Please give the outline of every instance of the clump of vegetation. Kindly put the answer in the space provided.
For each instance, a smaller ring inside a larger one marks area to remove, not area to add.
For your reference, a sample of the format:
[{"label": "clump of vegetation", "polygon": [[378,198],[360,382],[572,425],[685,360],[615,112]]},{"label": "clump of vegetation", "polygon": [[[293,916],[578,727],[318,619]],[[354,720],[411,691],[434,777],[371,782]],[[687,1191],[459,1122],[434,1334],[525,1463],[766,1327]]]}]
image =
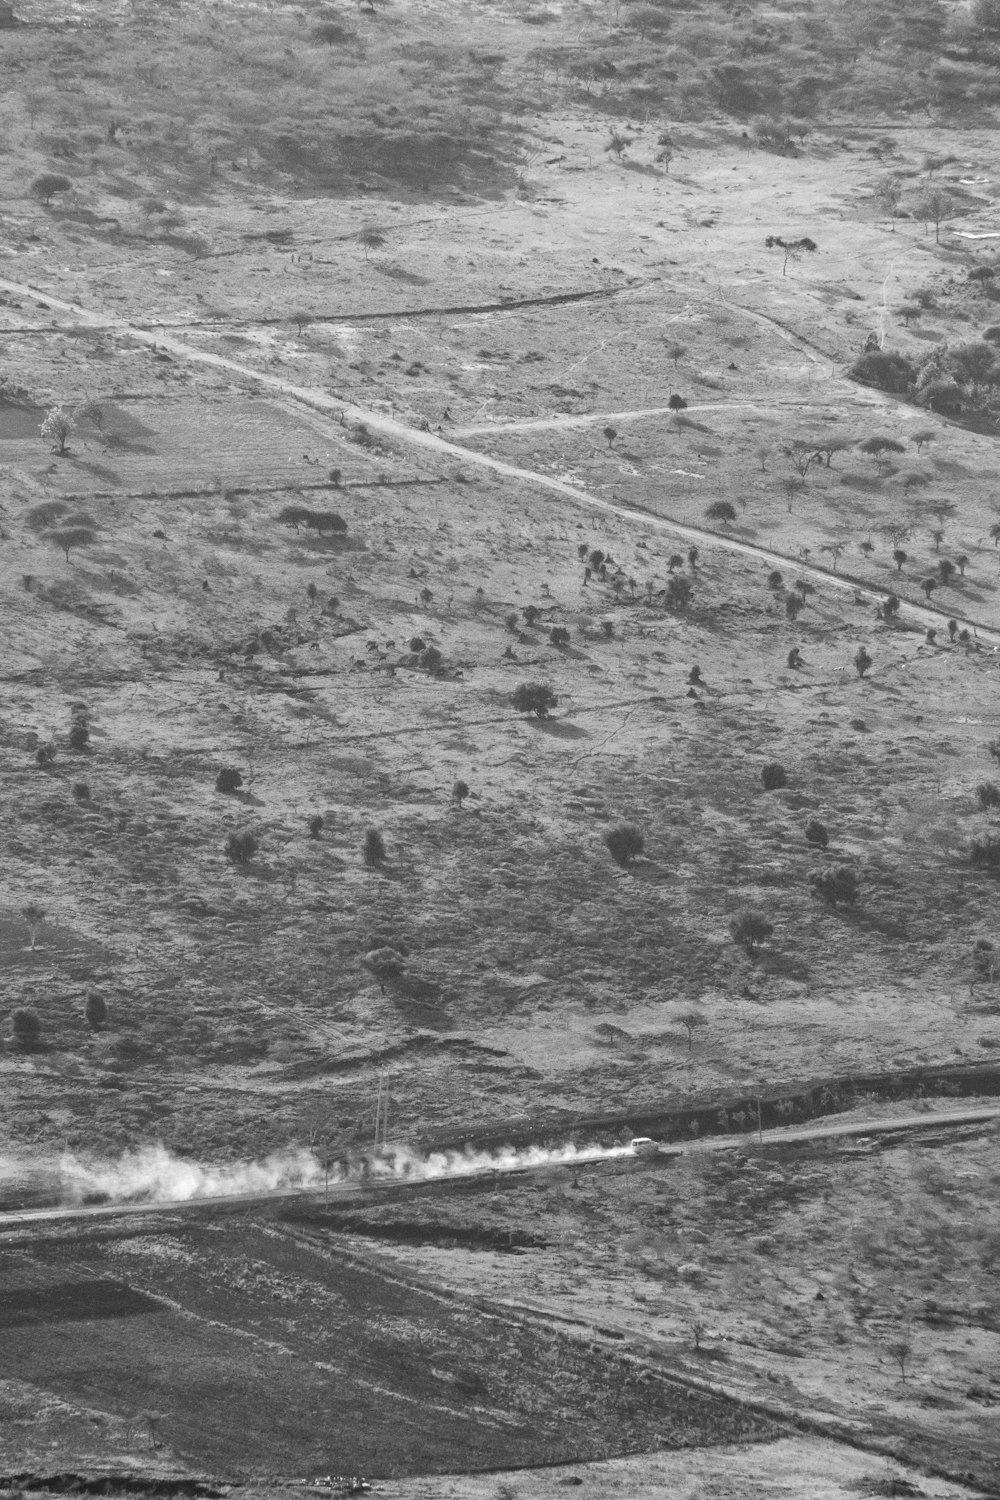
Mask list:
[{"label": "clump of vegetation", "polygon": [[29,902],[22,907],[21,914],[29,929],[30,949],[34,952],[37,942],[37,938],[45,919],[45,911],[37,902]]},{"label": "clump of vegetation", "polygon": [[690,579],[684,575],[676,574],[669,579],[665,593],[665,607],[672,612],[680,613],[687,607],[694,593]]},{"label": "clump of vegetation", "polygon": [[840,904],[855,905],[858,899],[860,888],[857,872],[849,865],[840,865],[826,869],[810,871],[808,879],[812,895],[835,907]]},{"label": "clump of vegetation", "polygon": [[644,838],[640,830],[633,824],[619,824],[605,833],[603,841],[616,864],[626,868],[644,852]]},{"label": "clump of vegetation", "polygon": [[309,819],[308,825],[310,838],[315,839],[319,839],[323,828],[325,824],[324,818],[320,815],[316,815]]},{"label": "clump of vegetation", "polygon": [[860,646],[854,656],[853,663],[857,671],[859,678],[863,678],[873,664],[873,659],[866,650],[864,646]]},{"label": "clump of vegetation", "polygon": [[736,519],[736,510],[730,502],[718,499],[706,508],[706,517],[710,520],[717,521],[727,525],[733,523]]},{"label": "clump of vegetation", "polygon": [[460,779],[455,781],[452,788],[452,798],[461,809],[465,799],[470,795],[470,789],[467,783]]},{"label": "clump of vegetation", "polygon": [[557,696],[549,685],[540,683],[525,683],[518,686],[511,695],[511,704],[517,712],[546,719],[558,702]]},{"label": "clump of vegetation", "polygon": [[994,782],[984,782],[977,786],[977,798],[980,806],[984,811],[1000,807],[1000,788]]},{"label": "clump of vegetation", "polygon": [[259,842],[255,833],[249,830],[235,832],[229,835],[226,845],[226,854],[231,863],[239,867],[244,867],[250,864],[259,849]]},{"label": "clump of vegetation", "polygon": [[19,1007],[12,1013],[12,1022],[13,1036],[15,1043],[21,1050],[28,1051],[38,1046],[42,1033],[42,1025],[39,1017],[33,1009]]},{"label": "clump of vegetation", "polygon": [[363,859],[366,866],[370,868],[376,868],[386,861],[387,855],[384,839],[381,831],[373,827],[367,830],[363,846]]},{"label": "clump of vegetation", "polygon": [[77,753],[85,753],[89,747],[90,738],[89,715],[87,708],[83,705],[78,704],[73,707],[69,735],[70,748]]},{"label": "clump of vegetation", "polygon": [[567,628],[560,626],[553,626],[550,631],[549,639],[552,645],[558,648],[564,648],[569,645],[570,637],[570,633]]},{"label": "clump of vegetation", "polygon": [[70,180],[63,175],[52,173],[43,173],[35,178],[31,184],[31,192],[46,208],[50,205],[52,197],[70,191],[72,186]]},{"label": "clump of vegetation", "polygon": [[771,762],[762,767],[761,774],[761,779],[764,790],[769,791],[780,789],[787,785],[787,775],[783,766],[777,762]]},{"label": "clump of vegetation", "polygon": [[92,1029],[97,1030],[106,1022],[108,1015],[108,1007],[103,997],[97,991],[92,991],[87,994],[85,1009],[85,1018],[88,1024]]},{"label": "clump of vegetation", "polygon": [[974,869],[995,872],[1000,871],[1000,838],[991,835],[981,839],[973,840],[970,846],[969,857],[970,866]]},{"label": "clump of vegetation", "polygon": [[805,837],[807,842],[817,847],[826,848],[829,842],[829,835],[826,827],[820,820],[812,819],[806,824]]},{"label": "clump of vegetation", "polygon": [[386,983],[401,979],[405,969],[405,955],[399,948],[386,945],[368,951],[364,956],[362,962],[378,981],[381,992],[385,993]]},{"label": "clump of vegetation", "polygon": [[279,523],[292,526],[297,532],[301,527],[314,530],[321,534],[326,531],[337,534],[347,533],[348,522],[336,512],[315,510],[299,504],[292,504],[282,508],[277,517]]},{"label": "clump of vegetation", "polygon": [[744,909],[736,914],[730,923],[730,932],[734,942],[745,950],[752,959],[761,946],[774,933],[773,925],[763,913],[754,910]]},{"label": "clump of vegetation", "polygon": [[219,770],[215,782],[215,791],[225,794],[232,794],[243,786],[244,779],[238,769],[230,767],[224,767]]}]

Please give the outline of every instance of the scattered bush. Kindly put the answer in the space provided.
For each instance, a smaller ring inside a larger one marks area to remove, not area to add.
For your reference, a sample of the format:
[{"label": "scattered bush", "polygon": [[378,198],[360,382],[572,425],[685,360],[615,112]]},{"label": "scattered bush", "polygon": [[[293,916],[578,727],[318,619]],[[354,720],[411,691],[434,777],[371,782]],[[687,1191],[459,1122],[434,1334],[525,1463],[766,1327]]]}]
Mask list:
[{"label": "scattered bush", "polygon": [[539,718],[547,718],[551,709],[556,706],[558,700],[550,685],[538,683],[526,683],[519,685],[511,695],[511,703],[515,710],[524,714],[533,714]]},{"label": "scattered bush", "polygon": [[906,393],[916,380],[917,370],[912,361],[901,355],[884,351],[870,351],[861,355],[852,365],[849,372],[851,378],[861,383],[872,385],[889,392],[900,394]]},{"label": "scattered bush", "polygon": [[381,832],[375,828],[369,828],[366,833],[363,848],[363,857],[365,865],[370,868],[376,868],[386,860],[386,847]]},{"label": "scattered bush", "polygon": [[418,635],[411,638],[408,643],[410,652],[417,655],[426,649],[426,643],[423,638]]},{"label": "scattered bush", "polygon": [[780,570],[772,570],[769,574],[767,579],[768,585],[772,590],[777,590],[783,588],[783,576]]},{"label": "scattered bush", "polygon": [[243,777],[237,769],[224,766],[218,773],[215,783],[215,790],[226,795],[235,792],[243,785]]},{"label": "scattered bush", "polygon": [[568,646],[570,641],[570,633],[567,628],[559,626],[553,626],[550,631],[549,638],[551,644],[559,648],[563,648]]},{"label": "scattered bush", "polygon": [[51,743],[40,745],[35,753],[35,760],[37,765],[42,769],[46,769],[53,764],[55,757],[55,748]]},{"label": "scattered bush", "polygon": [[773,925],[762,913],[751,910],[742,910],[730,922],[730,931],[734,942],[745,949],[748,955],[752,958],[761,945],[774,933]]},{"label": "scattered bush", "polygon": [[644,847],[644,839],[642,833],[636,826],[629,824],[621,824],[607,831],[603,840],[614,861],[622,867],[626,867],[642,854]]},{"label": "scattered bush", "polygon": [[87,996],[85,1008],[85,1019],[92,1029],[98,1029],[106,1022],[108,1014],[107,1004],[101,995],[94,991],[90,991]]},{"label": "scattered bush", "polygon": [[34,1010],[27,1008],[16,1008],[12,1015],[13,1038],[16,1044],[23,1050],[30,1050],[39,1044],[42,1030],[40,1019]]},{"label": "scattered bush", "polygon": [[824,849],[828,846],[829,840],[828,830],[822,822],[816,819],[811,819],[807,825],[805,831],[805,837],[808,843]]},{"label": "scattered bush", "polygon": [[859,894],[859,880],[856,872],[851,866],[841,865],[829,869],[815,870],[809,873],[808,879],[812,895],[832,906],[840,904],[855,905]]},{"label": "scattered bush", "polygon": [[35,178],[31,184],[31,193],[42,202],[44,206],[49,206],[52,197],[71,190],[72,183],[63,175],[51,173],[44,173]]},{"label": "scattered bush", "polygon": [[395,947],[384,945],[369,951],[364,955],[362,962],[378,981],[384,995],[386,982],[397,980],[402,977],[405,969],[404,955]]},{"label": "scattered bush", "polygon": [[432,675],[436,675],[442,670],[443,656],[439,648],[432,645],[424,648],[420,653],[418,659],[418,665]]},{"label": "scattered bush", "polygon": [[983,782],[977,788],[977,797],[980,807],[985,811],[993,808],[1000,807],[1000,787],[991,782]]},{"label": "scattered bush", "polygon": [[972,868],[993,871],[1000,870],[1000,839],[991,836],[971,842],[969,858]]},{"label": "scattered bush", "polygon": [[79,802],[89,802],[91,797],[90,789],[88,784],[84,782],[77,782],[72,784],[72,793],[75,799]]},{"label": "scattered bush", "polygon": [[52,545],[57,547],[64,552],[67,563],[69,563],[71,550],[91,545],[96,541],[96,534],[94,530],[88,527],[80,526],[68,526],[54,529],[47,533],[45,539]]},{"label": "scattered bush", "polygon": [[691,581],[686,575],[673,575],[669,580],[665,594],[665,607],[672,612],[682,612],[690,602],[693,592]]},{"label": "scattered bush", "polygon": [[452,790],[452,798],[458,805],[461,808],[466,797],[468,797],[470,790],[468,784],[463,780],[460,779],[455,781]]},{"label": "scattered bush", "polygon": [[259,844],[256,836],[251,830],[231,834],[227,840],[226,849],[227,858],[235,865],[243,867],[248,865],[258,851]]},{"label": "scattered bush", "polygon": [[761,771],[761,779],[764,790],[769,791],[784,788],[787,784],[787,775],[783,766],[775,761],[765,765]]},{"label": "scattered bush", "polygon": [[719,500],[712,503],[706,510],[706,515],[708,519],[721,522],[725,524],[730,524],[736,520],[736,510],[729,501]]}]

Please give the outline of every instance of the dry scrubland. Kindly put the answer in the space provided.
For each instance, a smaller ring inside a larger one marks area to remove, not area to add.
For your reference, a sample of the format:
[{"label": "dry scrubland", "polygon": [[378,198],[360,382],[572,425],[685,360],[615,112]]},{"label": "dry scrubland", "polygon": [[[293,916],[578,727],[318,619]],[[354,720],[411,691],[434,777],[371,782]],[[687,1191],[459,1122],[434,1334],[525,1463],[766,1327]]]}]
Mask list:
[{"label": "dry scrubland", "polygon": [[[1,38],[5,151],[0,166],[0,561],[5,651],[0,743],[5,851],[0,928],[7,1010],[37,1013],[37,1043],[4,1039],[2,1148],[23,1163],[68,1148],[96,1156],[159,1139],[180,1152],[234,1160],[321,1137],[350,1145],[370,1138],[377,1067],[390,1062],[393,1130],[416,1140],[534,1121],[551,1132],[585,1114],[629,1114],[832,1073],[990,1061],[1000,1045],[1000,1008],[985,943],[996,942],[996,881],[969,854],[997,829],[976,788],[992,780],[999,613],[994,431],[847,378],[869,334],[914,365],[932,348],[980,338],[995,316],[989,275],[995,200],[992,65],[931,6],[870,19],[866,8],[462,7],[398,3],[368,11],[182,4],[63,8],[37,0]],[[645,1292],[648,1218],[683,1206],[709,1241],[741,1235],[754,1176],[616,1179],[602,1225],[571,1222],[568,1193],[501,1200],[502,1216],[602,1248],[584,1270],[594,1298],[653,1297],[669,1348],[691,1297],[706,1328],[734,1332],[776,1265],[795,1291],[766,1315],[802,1340],[800,1396],[844,1412],[859,1395],[884,1407],[886,1430],[949,1435],[973,1472],[989,1414],[979,1396],[997,1356],[986,1252],[958,1270],[969,1343],[941,1353],[920,1299],[925,1246],[878,1251],[912,1299],[837,1337],[833,1307],[799,1318],[819,1273],[816,1224],[876,1236],[886,1185],[868,1164],[839,1158],[769,1183],[767,1204],[794,1226],[691,1287],[668,1256]],[[936,1224],[941,1184],[914,1167],[894,1223]],[[809,873],[844,865],[857,872],[857,903],[831,907],[813,897]],[[535,1300],[578,1295],[578,1273],[535,1252]],[[548,719],[515,713],[509,695],[523,682],[549,683],[559,702]],[[750,906],[774,927],[754,957],[731,941],[730,920]],[[46,410],[89,402],[62,450],[37,432]],[[881,1347],[913,1325],[914,1371],[896,1388]],[[616,866],[602,839],[620,821],[642,830],[643,856]],[[938,237],[915,209],[929,182],[952,194]],[[781,110],[804,122],[778,151],[753,120]],[[439,1250],[426,1272],[462,1284],[460,1256]],[[830,449],[801,479],[783,446]],[[227,839],[251,832],[258,846],[247,864],[227,859]],[[387,858],[368,868],[361,847],[369,827],[381,830]],[[817,243],[786,265],[767,235]],[[878,463],[858,446],[874,436],[900,444]],[[977,1177],[962,1192],[969,1217],[983,1213]],[[321,515],[321,526],[281,521],[290,506]],[[765,792],[761,770],[775,761],[787,784]],[[214,790],[223,767],[243,776],[236,793]],[[885,210],[887,173],[900,183],[896,218]],[[812,818],[829,830],[825,850],[805,840]],[[771,1331],[766,1368],[786,1375]],[[751,1357],[735,1383],[762,1385]],[[828,1270],[852,1251],[830,1241]]]}]

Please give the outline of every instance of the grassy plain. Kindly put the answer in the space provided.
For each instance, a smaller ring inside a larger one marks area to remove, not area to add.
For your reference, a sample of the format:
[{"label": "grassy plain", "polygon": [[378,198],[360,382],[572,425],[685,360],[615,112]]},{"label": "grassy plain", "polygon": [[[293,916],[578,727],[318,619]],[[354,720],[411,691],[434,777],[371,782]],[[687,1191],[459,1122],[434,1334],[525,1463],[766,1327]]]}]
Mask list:
[{"label": "grassy plain", "polygon": [[[1000,1046],[1000,1006],[992,980],[973,985],[973,944],[996,941],[996,881],[969,864],[971,842],[997,834],[976,788],[994,776],[996,646],[1000,645],[994,438],[848,380],[867,334],[908,355],[992,324],[989,238],[997,193],[988,69],[913,59],[941,42],[892,14],[879,58],[853,56],[854,9],[684,12],[667,39],[631,23],[634,8],[485,6],[407,5],[314,13],[283,5],[64,6],[30,0],[1,40],[5,150],[0,165],[0,595],[4,632],[0,805],[7,836],[0,899],[5,1008],[36,1011],[42,1040],[26,1051],[4,1032],[0,1150],[22,1164],[70,1151],[101,1157],[159,1139],[181,1154],[236,1161],[315,1139],[370,1140],[379,1068],[389,1065],[393,1132],[415,1140],[518,1124],[556,1133],[584,1114],[634,1113],[815,1076],[991,1060]],[[922,1367],[923,1408],[887,1397],[888,1425],[930,1431],[934,1392],[980,1434],[973,1362],[994,1359],[992,1314],[977,1292],[968,1351]],[[793,152],[753,148],[745,131],[765,108],[808,114],[806,97],[776,102],[767,48],[806,48],[823,102]],[[918,218],[885,219],[871,196],[888,162],[906,185],[923,182],[929,152],[960,207],[937,239]],[[822,1170],[815,1214],[881,1213],[885,1184],[850,1162]],[[598,1242],[631,1294],[631,1244],[652,1204],[618,1200]],[[811,1330],[807,1399],[837,1407],[849,1364]],[[708,1326],[739,1319],[762,1285],[709,1279],[698,1293]],[[844,862],[858,871],[859,903],[831,909],[812,897],[809,872]],[[821,437],[847,445],[797,487],[782,444]],[[98,401],[58,453],[37,432],[46,409]],[[751,905],[775,928],[755,959],[731,942],[730,919]],[[643,830],[645,854],[626,870],[612,863],[602,837],[619,820]],[[742,1223],[743,1186],[722,1177],[696,1214]],[[516,715],[510,692],[537,679],[559,696],[552,719]],[[289,505],[337,512],[347,531],[293,529],[278,519]],[[881,434],[905,448],[885,475],[857,444]],[[504,1199],[505,1218],[561,1221],[560,1205]],[[385,946],[401,955],[404,973],[382,986],[364,959]],[[772,236],[812,236],[819,248],[784,267]],[[663,1315],[675,1326],[689,1290],[664,1270]],[[260,845],[246,867],[226,859],[227,837],[250,830]],[[767,1252],[801,1280],[804,1247],[792,1236]],[[919,1173],[904,1212],[934,1220],[933,1193]],[[463,1286],[459,1252],[440,1252],[427,1276]],[[389,858],[373,870],[360,857],[367,828],[381,829]],[[71,184],[44,205],[30,186],[40,172],[63,173]],[[926,600],[921,584],[945,558],[967,561]],[[65,556],[51,534],[69,523],[94,535]],[[606,578],[585,576],[581,548],[611,555]],[[690,580],[688,606],[664,607],[671,575]],[[737,46],[755,93],[720,71]],[[241,770],[237,795],[213,790],[222,766]],[[783,764],[786,788],[764,793],[761,769]],[[109,1006],[100,1028],[83,1018],[93,991]],[[926,1336],[916,1300],[892,1318]],[[804,840],[812,817],[830,830],[825,852]],[[894,625],[875,615],[890,590],[903,602]],[[926,90],[934,117],[896,111]],[[916,321],[899,312],[921,290],[932,302]],[[790,620],[784,601],[801,580],[806,607]],[[46,914],[33,939],[22,909],[32,901]],[[83,704],[90,741],[68,742]],[[851,663],[860,645],[874,658],[863,680]],[[705,515],[719,499],[734,507],[730,524]],[[538,1298],[556,1297],[538,1258]],[[682,1016],[703,1013],[692,1047]]]}]

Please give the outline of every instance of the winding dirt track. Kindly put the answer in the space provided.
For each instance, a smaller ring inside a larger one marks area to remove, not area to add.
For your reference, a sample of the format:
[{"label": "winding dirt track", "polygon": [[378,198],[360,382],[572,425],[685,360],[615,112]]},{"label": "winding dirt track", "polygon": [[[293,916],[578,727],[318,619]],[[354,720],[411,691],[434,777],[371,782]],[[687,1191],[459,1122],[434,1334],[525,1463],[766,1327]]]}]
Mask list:
[{"label": "winding dirt track", "polygon": [[[182,1200],[59,1207],[19,1211],[0,1215],[0,1235],[28,1231],[65,1223],[85,1223],[162,1214],[234,1213],[287,1203],[342,1206],[377,1194],[381,1198],[412,1191],[416,1187],[449,1182],[494,1181],[503,1175],[532,1176],[607,1162],[633,1159],[627,1148],[597,1148],[539,1166],[524,1166],[512,1161],[463,1172],[460,1156],[453,1171],[426,1178],[402,1175],[330,1184],[327,1193],[311,1189],[279,1190],[263,1193],[194,1198]],[[662,1145],[648,1155],[635,1153],[636,1162],[664,1164],[681,1156],[733,1151],[758,1144],[778,1147],[836,1139],[901,1135],[911,1132],[988,1125],[1000,1119],[1000,1105],[941,1111],[928,1110],[900,1117],[805,1126],[770,1128],[757,1133],[711,1137],[701,1141]]]},{"label": "winding dirt track", "polygon": [[[138,342],[172,353],[179,360],[201,364],[232,374],[260,389],[271,390],[343,423],[360,423],[401,445],[419,448],[440,457],[459,461],[463,467],[475,465],[503,477],[549,490],[578,505],[630,520],[685,541],[738,553],[774,568],[793,565],[800,576],[813,578],[843,592],[860,593],[873,600],[882,592],[813,564],[804,564],[788,556],[728,536],[669,520],[640,509],[603,499],[565,481],[524,468],[465,447],[429,431],[414,428],[393,417],[359,406],[349,399],[314,388],[300,386],[218,354],[193,347],[182,340],[103,313],[95,313],[26,284],[0,279],[0,289],[66,314],[85,327],[115,331]],[[900,608],[900,620],[908,618],[924,626],[938,626],[950,617],[976,630],[979,639],[1000,647],[1000,630],[938,608],[907,603]],[[720,304],[771,328],[814,358],[800,337],[766,316],[717,299]],[[880,402],[880,393],[866,391],[866,396]],[[884,403],[897,405],[887,396]]]}]

